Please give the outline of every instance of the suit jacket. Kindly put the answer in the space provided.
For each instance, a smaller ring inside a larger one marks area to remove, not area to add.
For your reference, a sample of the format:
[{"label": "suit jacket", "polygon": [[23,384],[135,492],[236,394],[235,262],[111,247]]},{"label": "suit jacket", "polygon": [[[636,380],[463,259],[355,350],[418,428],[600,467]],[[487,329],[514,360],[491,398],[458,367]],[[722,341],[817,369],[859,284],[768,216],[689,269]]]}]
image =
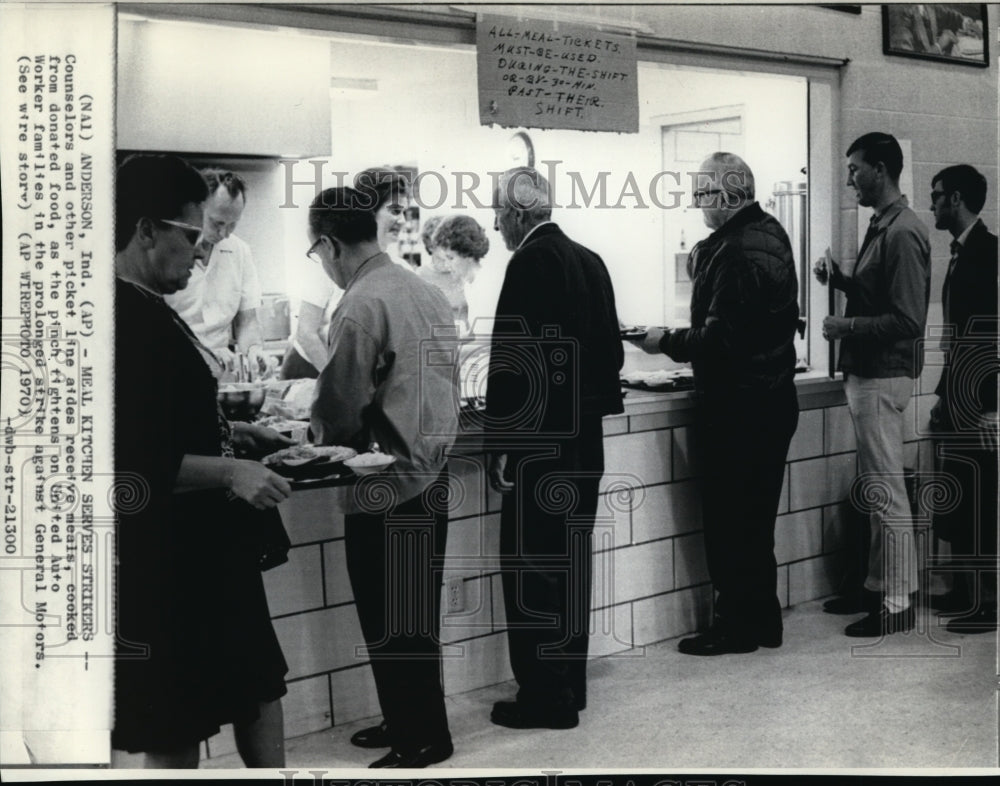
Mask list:
[{"label": "suit jacket", "polygon": [[979,220],[971,230],[943,284],[942,300],[949,305],[944,315],[944,322],[954,330],[954,338],[950,340],[943,371],[935,392],[953,406],[965,410],[966,415],[983,412],[997,410],[998,337],[997,332],[998,297],[998,238]]},{"label": "suit jacket", "polygon": [[580,417],[595,417],[624,412],[619,374],[624,358],[612,281],[600,256],[567,237],[555,223],[539,226],[509,260],[498,303],[491,348],[486,407],[486,432],[501,437],[533,438],[571,436],[578,433]]}]

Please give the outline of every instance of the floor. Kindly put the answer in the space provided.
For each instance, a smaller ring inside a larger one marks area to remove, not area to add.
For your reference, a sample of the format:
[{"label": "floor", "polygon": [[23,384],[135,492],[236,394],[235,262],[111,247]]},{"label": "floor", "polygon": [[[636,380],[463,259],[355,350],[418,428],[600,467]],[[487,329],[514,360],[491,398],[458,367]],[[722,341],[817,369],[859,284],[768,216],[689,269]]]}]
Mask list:
[{"label": "floor", "polygon": [[[917,630],[880,640],[845,638],[841,629],[854,618],[823,614],[819,600],[787,610],[783,648],[709,658],[680,655],[673,640],[627,654],[590,662],[588,707],[575,730],[516,731],[491,725],[488,718],[493,701],[513,697],[513,684],[499,685],[448,698],[448,710],[456,754],[438,767],[492,771],[502,769],[578,769],[620,772],[642,768],[662,772],[727,768],[953,768],[998,766],[996,636],[986,634],[962,636],[946,633],[934,613],[918,610]],[[371,722],[361,721],[288,741],[287,768],[318,769],[362,768],[383,754],[350,746],[349,735]],[[240,767],[235,754],[202,762],[205,768]]]}]

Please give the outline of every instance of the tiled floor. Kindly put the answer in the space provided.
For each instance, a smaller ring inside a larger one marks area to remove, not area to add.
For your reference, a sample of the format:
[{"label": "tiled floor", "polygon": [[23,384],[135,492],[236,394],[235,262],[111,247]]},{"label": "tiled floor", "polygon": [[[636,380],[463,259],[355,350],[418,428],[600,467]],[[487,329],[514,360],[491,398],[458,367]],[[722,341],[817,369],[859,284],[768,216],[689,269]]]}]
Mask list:
[{"label": "tiled floor", "polygon": [[[932,613],[918,615],[918,630],[906,635],[897,634],[882,641],[845,638],[841,629],[855,618],[824,615],[817,600],[786,611],[784,647],[747,654],[704,658],[679,655],[673,640],[622,656],[601,659],[590,663],[588,707],[578,728],[567,731],[516,731],[491,725],[488,718],[492,701],[513,696],[512,684],[499,685],[448,698],[448,708],[456,755],[439,767],[492,771],[499,769],[581,769],[617,772],[645,768],[663,772],[728,768],[931,768],[994,767],[998,766],[996,638],[991,635],[961,636],[946,633]],[[362,768],[383,753],[351,747],[349,735],[370,722],[358,722],[288,741],[288,769],[318,769]],[[226,756],[202,762],[206,768],[240,767],[238,756]]]}]

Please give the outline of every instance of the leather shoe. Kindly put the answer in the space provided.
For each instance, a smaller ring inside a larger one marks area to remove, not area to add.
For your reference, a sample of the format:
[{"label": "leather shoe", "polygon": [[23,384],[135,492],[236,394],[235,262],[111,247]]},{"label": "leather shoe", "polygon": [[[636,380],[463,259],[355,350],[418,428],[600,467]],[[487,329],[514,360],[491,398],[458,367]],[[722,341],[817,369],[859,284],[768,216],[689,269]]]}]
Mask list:
[{"label": "leather shoe", "polygon": [[[706,656],[736,653],[749,653],[758,649],[758,641],[741,636],[736,636],[720,628],[715,627],[702,634],[684,639],[679,642],[678,649],[683,654]],[[770,643],[768,646],[777,646]]]},{"label": "leather shoe", "polygon": [[369,765],[369,768],[424,768],[447,759],[453,754],[453,747],[452,742],[426,745],[411,752],[405,753],[394,750]]},{"label": "leather shoe", "polygon": [[578,711],[570,707],[548,706],[532,706],[514,701],[498,701],[493,706],[490,719],[492,723],[509,728],[520,729],[546,728],[555,729],[568,729],[576,727],[580,721]]},{"label": "leather shoe", "polygon": [[766,632],[757,632],[757,645],[768,648],[777,648],[781,646],[783,642],[783,631],[780,629],[776,631]]},{"label": "leather shoe", "polygon": [[927,600],[930,608],[946,615],[951,614],[964,614],[968,612],[972,609],[972,604],[964,592],[953,590],[942,594],[934,595],[929,596]]},{"label": "leather shoe", "polygon": [[824,613],[839,615],[870,613],[877,611],[881,603],[880,597],[874,593],[866,592],[860,595],[855,593],[839,596],[829,599],[822,604]]},{"label": "leather shoe", "polygon": [[885,636],[893,633],[910,631],[915,625],[915,610],[913,605],[900,612],[892,613],[883,605],[878,611],[872,612],[862,619],[848,625],[845,629],[845,634],[850,637],[876,637]]},{"label": "leather shoe", "polygon": [[363,748],[377,748],[390,747],[391,744],[389,739],[387,723],[383,720],[379,725],[368,727],[360,730],[351,736],[350,741],[352,745]]},{"label": "leather shoe", "polygon": [[997,631],[997,609],[980,609],[968,614],[954,617],[944,626],[949,633],[970,634],[993,632]]}]

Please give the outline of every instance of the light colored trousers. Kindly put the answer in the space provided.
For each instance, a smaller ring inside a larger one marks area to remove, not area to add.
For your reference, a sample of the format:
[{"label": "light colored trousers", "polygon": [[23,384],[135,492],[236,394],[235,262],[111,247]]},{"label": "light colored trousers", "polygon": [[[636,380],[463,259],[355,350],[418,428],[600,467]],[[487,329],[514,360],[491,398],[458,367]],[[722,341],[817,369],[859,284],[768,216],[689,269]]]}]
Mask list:
[{"label": "light colored trousers", "polygon": [[845,375],[845,392],[856,434],[861,485],[855,487],[855,504],[870,515],[870,554],[865,589],[885,593],[889,610],[896,611],[909,607],[909,594],[918,588],[918,579],[914,524],[904,481],[903,414],[913,393],[914,379],[907,377],[871,378]]}]

